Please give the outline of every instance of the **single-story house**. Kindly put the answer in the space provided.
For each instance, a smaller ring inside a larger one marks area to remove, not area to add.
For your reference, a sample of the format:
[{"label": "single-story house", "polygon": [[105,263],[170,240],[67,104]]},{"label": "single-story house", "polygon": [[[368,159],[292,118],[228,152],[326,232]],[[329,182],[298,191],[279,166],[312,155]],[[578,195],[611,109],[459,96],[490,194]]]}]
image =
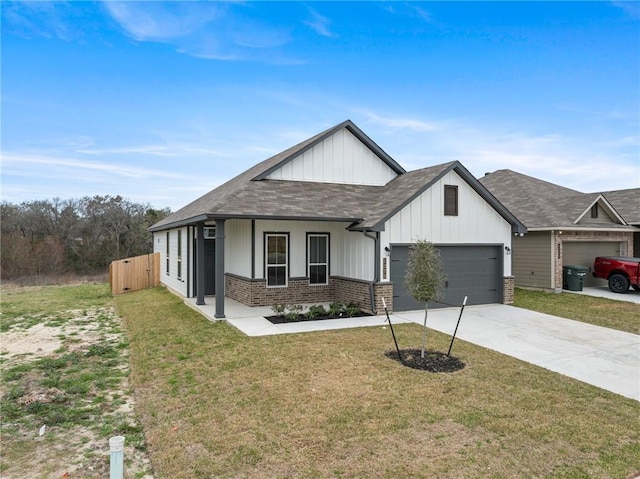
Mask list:
[{"label": "single-story house", "polygon": [[196,297],[196,304],[204,304],[206,296],[215,296],[216,317],[224,317],[224,296],[250,306],[353,301],[372,313],[383,309],[383,297],[389,308],[397,311],[424,307],[409,296],[403,284],[410,245],[418,239],[431,240],[439,249],[447,279],[444,302],[459,305],[466,294],[469,304],[512,302],[513,278],[511,271],[512,237],[527,232],[521,222],[487,191],[485,187],[458,161],[407,172],[349,119],[256,165],[153,225],[154,250],[162,256],[162,284],[185,297]]},{"label": "single-story house", "polygon": [[555,291],[562,291],[563,266],[576,265],[589,268],[584,280],[584,286],[606,285],[606,281],[592,277],[591,273],[595,256],[632,256],[634,251],[634,233],[637,242],[638,229],[632,225],[640,226],[640,189],[623,190],[603,193],[584,193],[551,183],[507,169],[485,174],[479,181],[527,227],[527,236],[514,238],[512,261],[516,286]]}]

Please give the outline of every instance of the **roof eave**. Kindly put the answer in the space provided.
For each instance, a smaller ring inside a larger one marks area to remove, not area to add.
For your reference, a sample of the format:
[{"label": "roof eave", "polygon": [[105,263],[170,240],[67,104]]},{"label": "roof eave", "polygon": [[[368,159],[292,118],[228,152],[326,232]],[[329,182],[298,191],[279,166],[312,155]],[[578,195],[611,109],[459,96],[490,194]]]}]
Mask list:
[{"label": "roof eave", "polygon": [[543,226],[539,227],[531,227],[527,228],[529,232],[557,231],[587,231],[610,232],[637,232],[638,228],[633,227],[629,226],[621,226],[613,228],[611,227],[596,228],[583,226]]},{"label": "roof eave", "polygon": [[316,216],[275,215],[263,214],[265,215],[245,214],[208,214],[177,221],[156,227],[150,227],[147,231],[156,232],[187,226],[192,226],[202,222],[217,220],[237,219],[254,220],[269,220],[292,221],[306,221],[329,222],[338,222],[356,224],[362,222],[362,218],[353,217],[331,216],[322,217]]}]

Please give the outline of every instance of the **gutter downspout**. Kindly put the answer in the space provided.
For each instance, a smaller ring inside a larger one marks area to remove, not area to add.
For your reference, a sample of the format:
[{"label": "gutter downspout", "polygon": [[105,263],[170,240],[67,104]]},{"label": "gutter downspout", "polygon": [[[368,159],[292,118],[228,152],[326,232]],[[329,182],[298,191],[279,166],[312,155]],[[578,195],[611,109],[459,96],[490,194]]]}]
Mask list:
[{"label": "gutter downspout", "polygon": [[380,259],[380,249],[379,232],[374,232],[374,235],[370,235],[368,231],[363,231],[364,236],[374,241],[374,278],[369,284],[371,307],[373,314],[377,314],[374,288],[374,284],[379,281]]}]

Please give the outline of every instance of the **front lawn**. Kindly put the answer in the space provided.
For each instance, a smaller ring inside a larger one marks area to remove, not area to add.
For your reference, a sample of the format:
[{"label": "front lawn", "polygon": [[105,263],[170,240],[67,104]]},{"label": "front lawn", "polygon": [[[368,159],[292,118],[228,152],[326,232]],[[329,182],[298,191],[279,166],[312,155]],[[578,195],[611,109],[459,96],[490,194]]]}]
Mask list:
[{"label": "front lawn", "polygon": [[[453,353],[466,363],[466,368],[451,374],[411,370],[384,355],[395,347],[388,327],[369,328],[253,338],[247,337],[225,322],[211,323],[161,287],[115,297],[115,304],[129,334],[131,382],[135,390],[136,410],[144,427],[148,449],[157,477],[186,478],[490,478],[523,477],[550,478],[624,478],[640,470],[639,403],[600,389],[462,341],[456,341]],[[413,323],[395,327],[401,348],[419,347],[421,328]],[[430,330],[428,347],[447,352],[449,337]]]},{"label": "front lawn", "polygon": [[550,293],[516,288],[514,306],[528,309],[557,316],[633,333],[640,334],[640,306],[634,303],[569,293]]}]

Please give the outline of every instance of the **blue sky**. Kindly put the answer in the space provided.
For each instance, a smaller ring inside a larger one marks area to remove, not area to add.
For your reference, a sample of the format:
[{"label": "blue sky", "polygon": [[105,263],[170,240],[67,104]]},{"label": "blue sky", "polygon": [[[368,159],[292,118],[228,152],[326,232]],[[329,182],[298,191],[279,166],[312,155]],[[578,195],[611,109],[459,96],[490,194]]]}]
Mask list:
[{"label": "blue sky", "polygon": [[585,192],[640,187],[640,2],[231,2],[11,2],[1,1],[2,47],[2,199],[13,202],[49,198],[77,198],[88,195],[120,194],[132,200],[175,210],[265,158],[349,118],[408,170],[459,159],[476,177],[504,167]]}]

